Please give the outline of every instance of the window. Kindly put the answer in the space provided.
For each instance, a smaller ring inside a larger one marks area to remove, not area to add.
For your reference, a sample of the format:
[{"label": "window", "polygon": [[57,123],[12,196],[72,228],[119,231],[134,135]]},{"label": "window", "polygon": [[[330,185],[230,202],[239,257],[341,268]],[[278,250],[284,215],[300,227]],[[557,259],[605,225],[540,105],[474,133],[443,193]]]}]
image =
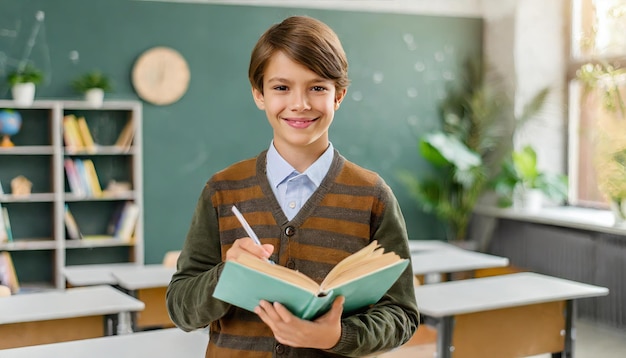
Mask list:
[{"label": "window", "polygon": [[[626,115],[621,107],[626,99],[623,95],[626,90],[626,0],[572,0],[571,13],[571,29],[570,60],[568,74],[570,92],[569,107],[569,153],[570,203],[574,205],[603,208],[608,208],[608,203],[612,196],[618,195],[622,198],[626,198]],[[586,91],[590,78],[595,81],[594,90]],[[605,106],[612,100],[612,109]]]}]

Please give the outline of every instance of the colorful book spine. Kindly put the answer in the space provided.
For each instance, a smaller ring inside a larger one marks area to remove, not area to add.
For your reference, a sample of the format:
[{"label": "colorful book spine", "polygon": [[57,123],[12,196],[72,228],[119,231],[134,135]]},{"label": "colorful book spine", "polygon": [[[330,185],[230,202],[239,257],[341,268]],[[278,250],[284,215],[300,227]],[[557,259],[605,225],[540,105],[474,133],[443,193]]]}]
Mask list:
[{"label": "colorful book spine", "polygon": [[74,240],[80,239],[82,235],[81,234],[76,221],[67,204],[65,206],[64,219],[67,231],[68,236],[67,238]]},{"label": "colorful book spine", "polygon": [[6,207],[2,207],[2,214],[7,237],[7,242],[13,242],[13,238],[11,226],[9,218],[8,211]]},{"label": "colorful book spine", "polygon": [[95,167],[94,162],[90,159],[84,159],[83,163],[85,170],[85,175],[90,187],[92,196],[97,197],[102,197],[102,190]]},{"label": "colorful book spine", "polygon": [[63,135],[67,151],[78,151],[84,149],[84,144],[81,138],[76,118],[74,115],[66,115],[63,119]]},{"label": "colorful book spine", "polygon": [[84,186],[81,184],[81,180],[74,162],[71,158],[67,158],[63,160],[67,179],[71,192],[76,195],[82,197],[86,195],[84,190]]},{"label": "colorful book spine", "polygon": [[0,204],[0,243],[8,242],[8,235],[5,223],[4,222],[4,216],[1,212],[3,211],[3,208]]},{"label": "colorful book spine", "polygon": [[84,117],[79,117],[76,121],[77,125],[84,148],[87,152],[92,153],[96,152],[96,147],[92,136],[86,121]]},{"label": "colorful book spine", "polygon": [[87,196],[93,196],[93,192],[88,178],[88,174],[86,168],[82,159],[74,159],[74,165],[76,169],[77,174],[80,179],[81,186]]},{"label": "colorful book spine", "polygon": [[132,241],[133,236],[139,216],[139,207],[136,203],[132,202],[127,202],[124,207],[123,211],[121,215],[119,225],[118,223],[116,234],[115,232],[115,237],[123,241],[128,242]]}]

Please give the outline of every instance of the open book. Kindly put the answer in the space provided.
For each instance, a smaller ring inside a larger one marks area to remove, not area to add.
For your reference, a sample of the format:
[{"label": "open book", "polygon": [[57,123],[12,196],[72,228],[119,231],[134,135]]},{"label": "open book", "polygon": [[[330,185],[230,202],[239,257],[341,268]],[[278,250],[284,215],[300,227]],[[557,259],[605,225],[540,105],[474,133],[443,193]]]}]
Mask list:
[{"label": "open book", "polygon": [[334,300],[339,296],[345,296],[344,312],[348,313],[377,302],[395,282],[410,262],[391,252],[384,253],[384,249],[374,240],[369,245],[339,262],[328,274],[320,285],[313,280],[300,272],[279,265],[275,265],[252,255],[241,255],[238,259],[226,262],[213,295],[216,298],[253,312],[261,299],[271,302],[279,302],[289,309],[293,314],[303,319],[313,319],[329,310]]}]

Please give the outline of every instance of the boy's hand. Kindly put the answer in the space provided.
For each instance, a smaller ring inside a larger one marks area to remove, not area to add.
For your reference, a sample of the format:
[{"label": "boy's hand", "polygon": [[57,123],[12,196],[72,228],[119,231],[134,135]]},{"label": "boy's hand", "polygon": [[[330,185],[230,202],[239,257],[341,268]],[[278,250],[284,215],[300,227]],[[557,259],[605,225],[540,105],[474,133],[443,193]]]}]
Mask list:
[{"label": "boy's hand", "polygon": [[233,260],[237,258],[242,252],[246,252],[262,259],[268,259],[274,251],[274,246],[270,244],[264,244],[260,246],[255,243],[252,239],[248,237],[244,237],[236,240],[231,247],[226,253],[226,260]]},{"label": "boy's hand", "polygon": [[266,301],[261,301],[259,305],[255,309],[255,313],[271,328],[277,341],[290,347],[324,349],[329,349],[335,346],[339,341],[341,334],[341,317],[343,310],[344,297],[338,297],[333,303],[330,311],[313,321],[302,320],[292,314],[281,304],[277,302],[273,304]]}]

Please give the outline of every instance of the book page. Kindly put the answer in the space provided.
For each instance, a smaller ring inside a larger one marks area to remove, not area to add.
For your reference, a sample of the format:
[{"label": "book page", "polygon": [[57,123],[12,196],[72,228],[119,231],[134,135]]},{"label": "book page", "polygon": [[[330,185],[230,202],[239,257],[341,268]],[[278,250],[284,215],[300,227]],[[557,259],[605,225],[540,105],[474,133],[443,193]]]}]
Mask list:
[{"label": "book page", "polygon": [[338,286],[358,278],[380,270],[389,266],[395,265],[397,263],[403,261],[398,255],[392,252],[389,252],[381,255],[377,254],[375,256],[367,257],[351,265],[343,270],[335,272],[331,275],[329,274],[325,279],[320,286],[322,291],[329,291]]},{"label": "book page", "polygon": [[309,291],[316,295],[318,294],[320,287],[314,280],[302,273],[277,264],[272,264],[255,256],[248,254],[241,254],[235,261],[250,268],[285,281]]},{"label": "book page", "polygon": [[379,246],[376,240],[375,240],[362,249],[345,258],[336,265],[329,273],[325,279],[332,279],[332,277],[342,271],[348,270],[350,266],[357,264],[362,260],[373,255],[380,255],[384,252],[382,248],[379,249]]}]

